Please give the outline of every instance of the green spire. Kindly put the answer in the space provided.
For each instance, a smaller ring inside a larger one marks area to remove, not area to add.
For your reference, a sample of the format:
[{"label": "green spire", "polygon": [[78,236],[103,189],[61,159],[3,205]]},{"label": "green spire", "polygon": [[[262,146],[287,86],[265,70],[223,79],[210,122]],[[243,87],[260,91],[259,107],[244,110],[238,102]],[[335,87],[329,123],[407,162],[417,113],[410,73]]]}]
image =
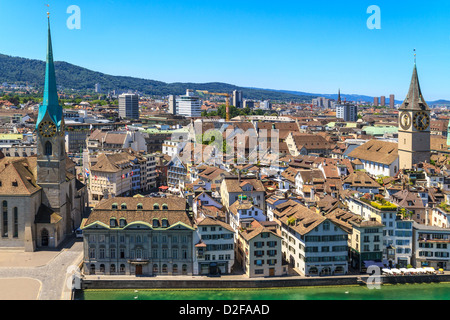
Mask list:
[{"label": "green spire", "polygon": [[46,64],[45,86],[44,91],[43,102],[39,109],[39,114],[36,129],[40,123],[43,119],[46,113],[48,113],[53,122],[57,125],[59,130],[62,118],[62,108],[60,107],[58,98],[56,80],[54,63],[51,37],[50,24],[50,19],[48,19],[48,42]]}]

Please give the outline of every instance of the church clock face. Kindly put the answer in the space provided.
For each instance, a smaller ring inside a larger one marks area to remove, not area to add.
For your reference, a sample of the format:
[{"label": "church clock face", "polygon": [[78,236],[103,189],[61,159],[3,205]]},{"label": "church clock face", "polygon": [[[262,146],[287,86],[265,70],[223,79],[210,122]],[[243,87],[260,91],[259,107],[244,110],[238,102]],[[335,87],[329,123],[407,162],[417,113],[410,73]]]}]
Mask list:
[{"label": "church clock face", "polygon": [[54,123],[47,121],[43,122],[39,125],[39,133],[44,137],[48,138],[52,137],[56,134],[57,130],[56,126]]},{"label": "church clock face", "polygon": [[406,130],[410,129],[411,125],[411,117],[409,113],[407,112],[402,112],[400,116],[400,124],[402,128],[402,129]]},{"label": "church clock face", "polygon": [[413,124],[415,128],[419,131],[423,131],[427,129],[429,127],[430,123],[430,119],[428,114],[424,111],[420,111],[416,113],[415,112],[413,119]]}]

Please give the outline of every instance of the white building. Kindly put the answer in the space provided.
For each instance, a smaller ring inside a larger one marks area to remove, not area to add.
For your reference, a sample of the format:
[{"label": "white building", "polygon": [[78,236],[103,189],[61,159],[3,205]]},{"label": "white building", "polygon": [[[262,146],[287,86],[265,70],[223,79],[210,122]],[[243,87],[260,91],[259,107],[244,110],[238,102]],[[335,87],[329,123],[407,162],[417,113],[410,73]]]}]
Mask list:
[{"label": "white building", "polygon": [[348,233],[338,225],[325,217],[293,201],[278,206],[274,213],[275,221],[279,224],[283,240],[282,245],[282,250],[285,261],[286,260],[301,273],[305,275],[331,275],[346,274],[348,271]]},{"label": "white building", "polygon": [[438,269],[450,270],[450,265],[449,261],[450,255],[450,229],[446,229],[418,224],[414,221],[414,251],[413,264],[416,268],[423,267],[431,267]]},{"label": "white building", "polygon": [[348,158],[351,160],[359,159],[363,164],[366,172],[374,176],[385,176],[394,177],[398,172],[399,168],[398,145],[397,143],[375,140],[371,140],[356,148],[348,154]]},{"label": "white building", "polygon": [[202,218],[197,224],[196,232],[194,234],[193,273],[196,275],[208,275],[227,274],[231,273],[231,269],[234,264],[234,230],[227,224],[221,221],[209,218]]},{"label": "white building", "polygon": [[194,96],[194,91],[189,89],[186,91],[186,95],[182,96],[180,96],[177,100],[177,104],[178,114],[187,117],[200,117],[201,115],[201,109],[202,103],[199,97],[198,96]]},{"label": "white building", "polygon": [[348,104],[345,104],[341,105],[336,105],[336,117],[348,122],[357,122],[358,118],[358,113],[357,106],[355,105]]}]

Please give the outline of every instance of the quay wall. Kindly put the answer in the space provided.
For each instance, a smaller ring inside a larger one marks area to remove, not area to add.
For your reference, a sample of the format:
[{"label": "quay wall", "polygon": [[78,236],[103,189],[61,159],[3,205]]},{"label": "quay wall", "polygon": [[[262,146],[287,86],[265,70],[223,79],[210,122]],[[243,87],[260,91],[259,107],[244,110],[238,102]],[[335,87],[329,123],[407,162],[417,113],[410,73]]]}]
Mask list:
[{"label": "quay wall", "polygon": [[[156,278],[145,278],[108,280],[104,279],[83,279],[81,285],[81,290],[92,289],[188,289],[219,289],[242,288],[271,288],[321,286],[337,286],[360,285],[365,285],[369,276],[356,277],[354,276],[350,277],[331,277],[292,279],[287,278],[283,279],[278,278],[274,279],[265,278],[261,279],[235,280],[228,280],[217,278],[206,279],[160,280]],[[421,276],[396,276],[382,277],[382,284],[415,283],[450,282],[450,274],[445,275]]]}]

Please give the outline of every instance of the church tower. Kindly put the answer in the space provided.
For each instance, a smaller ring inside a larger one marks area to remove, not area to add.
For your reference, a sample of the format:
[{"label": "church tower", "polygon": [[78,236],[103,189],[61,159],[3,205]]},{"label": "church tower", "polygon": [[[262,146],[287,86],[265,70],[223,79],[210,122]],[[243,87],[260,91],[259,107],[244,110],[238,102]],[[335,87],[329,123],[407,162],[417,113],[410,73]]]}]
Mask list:
[{"label": "church tower", "polygon": [[422,162],[430,162],[430,110],[422,94],[419,82],[416,64],[414,66],[413,73],[408,94],[405,100],[399,109],[399,124],[398,143],[399,165],[400,169],[412,169],[413,165]]},{"label": "church tower", "polygon": [[37,182],[43,189],[43,197],[42,202],[52,209],[56,212],[60,212],[61,207],[65,204],[66,200],[61,189],[66,181],[66,169],[65,134],[63,114],[62,108],[59,104],[56,82],[50,28],[50,20],[48,20],[48,43],[46,65],[45,87],[44,92],[43,102],[39,109],[38,119],[36,124],[37,140]]}]

